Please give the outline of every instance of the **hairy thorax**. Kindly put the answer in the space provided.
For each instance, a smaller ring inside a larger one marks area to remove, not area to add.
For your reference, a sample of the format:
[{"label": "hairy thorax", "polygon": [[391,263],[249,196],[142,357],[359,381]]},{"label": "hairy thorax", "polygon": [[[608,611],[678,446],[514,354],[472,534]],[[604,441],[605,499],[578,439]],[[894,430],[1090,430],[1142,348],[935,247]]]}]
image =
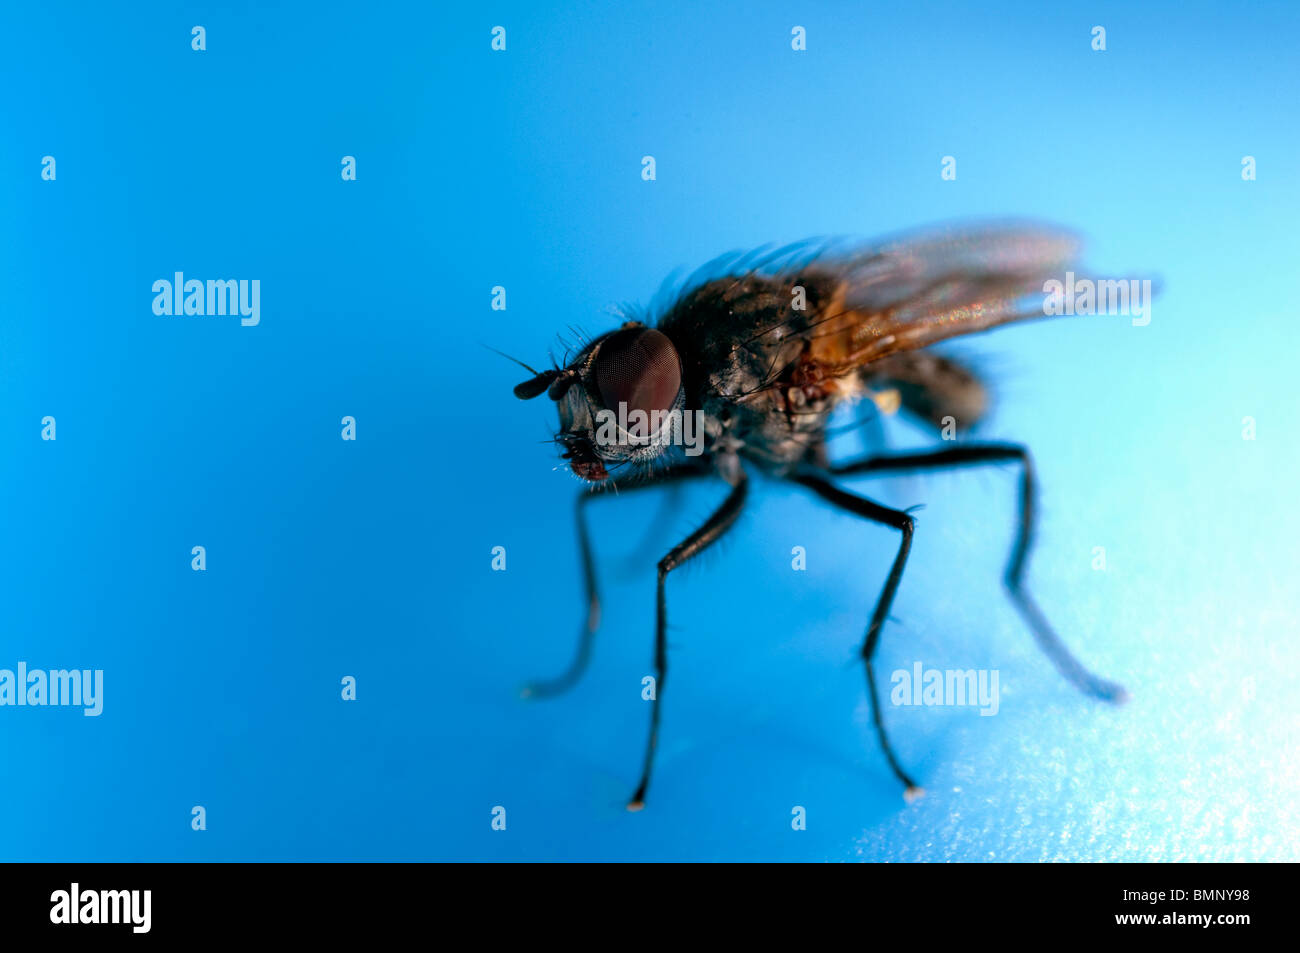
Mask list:
[{"label": "hairy thorax", "polygon": [[703,410],[708,449],[715,454],[740,454],[766,470],[781,473],[820,450],[829,418],[836,405],[861,395],[861,377],[844,361],[853,344],[834,281],[815,272],[782,279],[753,277],[719,279],[703,285],[674,306],[660,324],[682,356],[689,405]]}]

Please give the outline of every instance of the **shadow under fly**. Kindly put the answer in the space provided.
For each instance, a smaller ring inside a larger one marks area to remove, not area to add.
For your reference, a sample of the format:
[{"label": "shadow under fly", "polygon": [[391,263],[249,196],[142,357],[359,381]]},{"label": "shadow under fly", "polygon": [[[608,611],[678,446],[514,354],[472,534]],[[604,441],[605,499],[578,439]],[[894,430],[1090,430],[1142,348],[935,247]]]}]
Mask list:
[{"label": "shadow under fly", "polygon": [[[836,407],[861,398],[890,402],[927,424],[967,430],[986,413],[986,390],[972,369],[926,349],[937,342],[1048,314],[1043,293],[1075,261],[1077,241],[1059,230],[1023,224],[997,224],[910,235],[863,248],[815,242],[717,259],[686,282],[682,291],[658,307],[655,325],[635,319],[588,342],[557,364],[514,387],[520,400],[547,394],[556,405],[561,425],[555,439],[575,474],[599,488],[630,491],[701,479],[722,480],[730,489],[723,503],[697,528],[658,561],[654,659],[656,686],[641,778],[627,808],[641,809],[650,783],[668,669],[666,582],[673,571],[727,533],[742,512],[749,488],[748,467],[804,487],[826,502],[896,532],[899,544],[868,623],[861,651],[875,729],[888,763],[910,801],[922,791],[894,754],[885,725],[872,661],[908,560],[915,526],[912,517],[841,486],[842,478],[1013,463],[1019,471],[1018,525],[1004,577],[1006,590],[1037,642],[1065,678],[1083,692],[1113,703],[1126,698],[1122,686],[1092,674],[1068,652],[1023,582],[1034,529],[1036,483],[1028,449],[1007,442],[959,442],[920,452],[870,454],[861,459],[832,461],[827,451],[828,423]],[[577,501],[577,532],[588,610],[574,659],[563,675],[525,688],[530,697],[553,696],[573,686],[587,667],[600,614],[596,567],[585,515],[592,503],[617,499],[615,493],[583,493]]]}]

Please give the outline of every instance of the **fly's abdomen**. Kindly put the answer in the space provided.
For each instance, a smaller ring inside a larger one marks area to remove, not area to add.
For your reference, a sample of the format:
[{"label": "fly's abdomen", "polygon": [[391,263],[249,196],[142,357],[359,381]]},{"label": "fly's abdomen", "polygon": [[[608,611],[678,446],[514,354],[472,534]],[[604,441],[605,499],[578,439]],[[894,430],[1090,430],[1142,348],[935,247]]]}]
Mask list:
[{"label": "fly's abdomen", "polygon": [[924,423],[940,428],[951,425],[959,432],[968,430],[985,416],[992,403],[987,388],[974,371],[952,358],[925,351],[896,354],[863,367],[860,374],[866,388],[873,392],[892,391],[897,392],[902,409]]}]

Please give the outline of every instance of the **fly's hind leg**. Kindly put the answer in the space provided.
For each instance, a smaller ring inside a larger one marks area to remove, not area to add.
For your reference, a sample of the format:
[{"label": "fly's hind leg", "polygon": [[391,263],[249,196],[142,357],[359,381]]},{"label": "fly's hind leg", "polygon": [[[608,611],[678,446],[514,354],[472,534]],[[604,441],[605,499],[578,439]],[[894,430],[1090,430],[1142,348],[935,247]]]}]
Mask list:
[{"label": "fly's hind leg", "polygon": [[1019,464],[1021,471],[1018,528],[1016,538],[1004,575],[1004,582],[1013,603],[1031,630],[1037,643],[1065,678],[1083,692],[1106,701],[1120,703],[1128,697],[1122,686],[1091,673],[1074,657],[1056,633],[1025,587],[1024,575],[1033,538],[1036,491],[1032,462],[1027,448],[1013,443],[978,443],[925,452],[879,455],[831,467],[830,472],[838,477],[870,473],[902,473],[1011,462]]},{"label": "fly's hind leg", "polygon": [[[600,597],[595,562],[586,515],[586,507],[594,500],[613,495],[605,492],[595,493],[584,491],[577,499],[575,509],[576,526],[587,608],[575,655],[564,673],[552,679],[531,682],[522,689],[521,695],[526,698],[539,698],[552,697],[568,691],[578,682],[588,666],[600,617]],[[708,471],[702,467],[691,464],[683,464],[669,469],[646,481],[610,485],[610,489],[620,495],[635,490],[670,485],[706,475]]]}]

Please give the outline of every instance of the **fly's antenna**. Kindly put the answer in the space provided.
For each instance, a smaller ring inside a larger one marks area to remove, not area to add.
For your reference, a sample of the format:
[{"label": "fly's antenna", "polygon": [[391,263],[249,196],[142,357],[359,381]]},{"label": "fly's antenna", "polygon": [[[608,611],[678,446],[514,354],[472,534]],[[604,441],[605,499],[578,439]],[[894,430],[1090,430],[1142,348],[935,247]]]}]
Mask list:
[{"label": "fly's antenna", "polygon": [[538,376],[539,372],[524,362],[488,345],[484,344],[480,342],[481,346],[488,350],[517,364],[522,367],[530,373]]},{"label": "fly's antenna", "polygon": [[568,388],[572,372],[553,369],[539,372],[524,362],[487,345],[481,344],[487,349],[519,365],[533,375],[531,379],[516,386],[513,391],[516,397],[523,400],[532,399],[548,389],[553,400],[558,400]]}]

